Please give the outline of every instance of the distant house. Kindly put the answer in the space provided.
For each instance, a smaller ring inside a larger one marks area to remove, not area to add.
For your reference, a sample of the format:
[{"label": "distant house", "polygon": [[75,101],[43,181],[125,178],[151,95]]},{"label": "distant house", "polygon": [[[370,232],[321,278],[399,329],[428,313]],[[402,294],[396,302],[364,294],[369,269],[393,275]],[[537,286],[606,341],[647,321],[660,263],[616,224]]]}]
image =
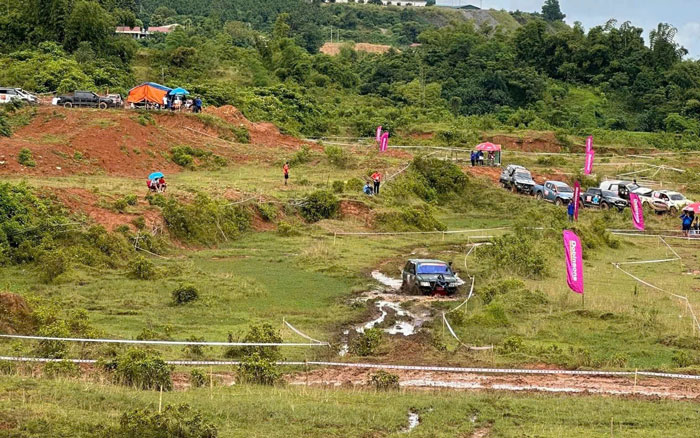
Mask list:
[{"label": "distant house", "polygon": [[169,33],[179,26],[179,24],[170,24],[172,25],[160,26],[154,26],[147,29],[139,27],[129,28],[130,27],[121,26],[116,28],[115,33],[119,35],[124,35],[129,36],[135,39],[143,39],[148,38],[151,34],[156,33]]},{"label": "distant house", "polygon": [[[401,0],[381,0],[384,5],[392,4],[391,5],[401,6],[420,7],[425,7],[427,2],[425,1]],[[335,0],[335,3],[349,3],[349,0]],[[367,4],[367,0],[362,3],[356,0],[355,3],[360,4]],[[324,2],[328,2],[327,0]]]}]

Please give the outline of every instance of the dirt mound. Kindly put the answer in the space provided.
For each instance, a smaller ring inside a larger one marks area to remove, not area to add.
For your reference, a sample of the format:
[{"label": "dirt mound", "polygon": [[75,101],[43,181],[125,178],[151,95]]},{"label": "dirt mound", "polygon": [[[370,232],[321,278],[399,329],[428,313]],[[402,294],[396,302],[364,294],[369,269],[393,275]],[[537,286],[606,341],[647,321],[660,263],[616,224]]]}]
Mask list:
[{"label": "dirt mound", "polygon": [[341,200],[340,205],[340,211],[342,216],[347,218],[348,217],[356,218],[362,221],[366,226],[371,228],[373,224],[374,215],[370,207],[360,201],[346,200]]},{"label": "dirt mound", "polygon": [[22,296],[9,292],[0,292],[0,331],[7,334],[30,333],[34,327],[34,323],[31,316],[32,312],[29,306]]},{"label": "dirt mound", "polygon": [[234,106],[227,105],[220,107],[208,107],[204,109],[204,112],[218,117],[227,122],[238,126],[242,126],[248,129],[250,136],[250,140],[252,144],[276,147],[292,147],[296,148],[306,143],[294,137],[288,135],[282,134],[274,124],[265,122],[254,123],[249,120]]},{"label": "dirt mound", "polygon": [[505,150],[515,150],[527,152],[561,152],[561,146],[553,133],[538,133],[537,137],[528,137],[501,135],[498,135],[488,138],[488,141],[497,144],[501,144]]},{"label": "dirt mound", "polygon": [[464,171],[473,176],[479,177],[486,178],[490,180],[496,184],[499,180],[501,169],[496,167],[477,166],[475,167],[468,166],[464,168]]},{"label": "dirt mound", "polygon": [[74,214],[82,214],[90,218],[110,231],[122,225],[126,225],[135,230],[132,221],[138,217],[143,215],[148,230],[154,227],[163,227],[163,219],[159,211],[155,209],[150,209],[148,203],[141,199],[136,206],[130,207],[131,213],[120,213],[107,207],[108,203],[116,200],[106,197],[101,198],[97,195],[84,189],[76,188],[68,188],[64,189],[54,188],[50,190],[56,197],[61,202]]},{"label": "dirt mound", "polygon": [[[353,50],[365,52],[369,53],[382,54],[387,53],[393,46],[365,43],[357,43],[353,46]],[[318,50],[322,53],[331,56],[335,56],[340,54],[341,48],[347,44],[345,43],[337,43],[327,42]]]}]

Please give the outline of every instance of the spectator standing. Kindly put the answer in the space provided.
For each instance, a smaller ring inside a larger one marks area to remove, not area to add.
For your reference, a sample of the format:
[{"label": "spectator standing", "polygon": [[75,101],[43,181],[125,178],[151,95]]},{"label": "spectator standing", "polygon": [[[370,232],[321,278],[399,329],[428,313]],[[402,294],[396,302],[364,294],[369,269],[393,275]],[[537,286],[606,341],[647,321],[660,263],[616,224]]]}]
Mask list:
[{"label": "spectator standing", "polygon": [[373,182],[373,186],[374,194],[379,194],[380,185],[381,181],[381,175],[380,173],[375,171],[371,176],[371,178]]}]

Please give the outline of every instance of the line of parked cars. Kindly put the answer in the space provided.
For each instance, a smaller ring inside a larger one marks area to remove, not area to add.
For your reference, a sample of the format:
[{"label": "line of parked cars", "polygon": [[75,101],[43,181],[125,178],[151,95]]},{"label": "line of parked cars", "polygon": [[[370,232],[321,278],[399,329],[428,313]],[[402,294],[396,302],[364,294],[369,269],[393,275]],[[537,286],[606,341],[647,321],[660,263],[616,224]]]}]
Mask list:
[{"label": "line of parked cars", "polygon": [[[596,208],[606,210],[614,208],[621,211],[629,206],[629,196],[631,192],[639,196],[643,206],[658,213],[677,213],[693,202],[678,192],[667,190],[655,190],[640,186],[633,181],[619,180],[608,180],[600,183],[599,187],[592,187],[580,194],[579,202],[581,207]],[[503,187],[516,193],[521,193],[535,196],[539,200],[544,200],[560,206],[567,205],[573,200],[574,190],[567,184],[560,181],[547,181],[543,184],[538,184],[534,181],[530,172],[522,166],[516,165],[508,165],[501,173],[499,180]]]}]

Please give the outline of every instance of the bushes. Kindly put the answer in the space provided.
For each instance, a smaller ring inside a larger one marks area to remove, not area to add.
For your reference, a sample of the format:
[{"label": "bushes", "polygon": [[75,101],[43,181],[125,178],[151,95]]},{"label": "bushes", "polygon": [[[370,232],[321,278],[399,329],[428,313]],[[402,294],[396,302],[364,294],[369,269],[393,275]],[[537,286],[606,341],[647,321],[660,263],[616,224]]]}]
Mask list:
[{"label": "bushes", "polygon": [[70,267],[70,263],[65,253],[62,249],[56,249],[51,251],[46,251],[40,260],[41,268],[41,280],[45,283],[51,283],[58,277],[68,271]]},{"label": "bushes", "polygon": [[240,143],[246,144],[250,143],[250,134],[247,128],[243,126],[236,127],[232,127],[231,130],[237,142]]},{"label": "bushes", "polygon": [[63,360],[59,362],[49,362],[45,364],[43,368],[43,372],[44,376],[52,378],[61,377],[75,377],[80,375],[80,370],[79,366],[75,363]]},{"label": "bushes", "polygon": [[327,219],[337,217],[340,207],[340,202],[333,193],[324,190],[320,190],[312,193],[306,197],[300,208],[300,213],[304,219],[310,222],[316,222],[322,219]]},{"label": "bushes", "polygon": [[171,149],[171,158],[174,163],[184,167],[193,168],[195,163],[195,158],[199,159],[201,163],[211,168],[217,168],[225,166],[227,163],[225,159],[211,152],[189,146],[179,146]]},{"label": "bushes", "polygon": [[375,354],[383,339],[383,332],[377,328],[371,328],[365,330],[352,339],[349,348],[351,352],[359,356],[369,356]]},{"label": "bushes", "polygon": [[303,145],[300,150],[296,152],[288,162],[292,166],[304,164],[310,162],[312,157],[311,149],[307,145]]},{"label": "bushes", "polygon": [[189,377],[191,387],[196,388],[202,387],[206,385],[206,380],[207,382],[206,376],[202,370],[196,368],[191,370],[190,375],[190,379]]},{"label": "bushes", "polygon": [[[241,363],[238,368],[238,373],[239,379],[243,382],[250,383],[271,385],[279,381],[281,374],[277,367],[276,362],[282,358],[278,347],[269,347],[261,346],[251,347],[248,346],[244,347],[235,347],[229,348],[225,354],[227,358],[241,356]],[[279,343],[283,341],[280,335],[270,324],[265,324],[261,325],[253,325],[242,341],[246,343]]]},{"label": "bushes", "polygon": [[24,148],[22,149],[21,149],[18,155],[18,159],[17,159],[19,164],[29,167],[34,167],[36,166],[36,162],[34,161],[32,152],[28,148]]},{"label": "bushes", "polygon": [[181,204],[172,198],[163,201],[163,216],[168,229],[174,237],[187,242],[207,245],[211,245],[234,238],[242,232],[249,228],[251,221],[251,213],[243,207],[213,200],[204,194],[198,194],[193,204]]},{"label": "bushes", "polygon": [[359,192],[363,190],[364,185],[365,185],[363,181],[357,178],[351,178],[346,182],[345,187],[348,192]]},{"label": "bushes", "polygon": [[153,263],[144,257],[142,256],[136,256],[129,264],[129,276],[136,279],[145,280],[151,280],[157,278],[158,274],[158,271]]},{"label": "bushes", "polygon": [[419,207],[408,207],[398,210],[381,212],[376,215],[376,222],[382,230],[391,231],[443,231],[448,228],[433,216],[433,210],[429,205],[424,205]]},{"label": "bushes", "polygon": [[0,113],[0,136],[9,137],[12,135],[12,131],[6,117],[5,113],[1,112]]},{"label": "bushes", "polygon": [[345,150],[338,146],[329,145],[324,148],[324,152],[330,164],[343,169],[347,168],[351,165],[352,157]]},{"label": "bushes", "polygon": [[416,157],[411,164],[413,168],[425,181],[430,188],[434,189],[439,196],[447,196],[451,194],[459,194],[464,192],[467,186],[468,181],[466,175],[461,171],[459,167],[449,162],[437,159],[431,158]]},{"label": "bushes", "polygon": [[274,204],[268,203],[260,203],[256,205],[256,207],[262,219],[269,222],[274,221],[277,217],[278,213],[278,209]]},{"label": "bushes", "polygon": [[392,390],[399,389],[399,376],[397,375],[380,370],[377,373],[373,374],[369,377],[368,384],[378,390]]},{"label": "bushes", "polygon": [[120,427],[108,435],[111,437],[118,438],[133,438],[137,437],[144,438],[215,438],[219,435],[216,426],[206,421],[201,413],[192,409],[189,405],[184,404],[176,407],[168,404],[161,413],[150,413],[137,409],[123,414],[120,420]]},{"label": "bushes", "polygon": [[130,349],[116,358],[103,364],[103,368],[113,373],[113,377],[116,382],[122,385],[135,387],[139,389],[149,389],[158,390],[161,388],[166,391],[172,390],[171,367],[153,353],[144,350],[136,349]]},{"label": "bushes", "polygon": [[181,285],[172,292],[172,298],[175,305],[180,305],[192,302],[198,299],[199,295],[197,290],[195,286],[191,285]]},{"label": "bushes", "polygon": [[279,381],[281,374],[274,360],[262,356],[256,352],[249,355],[244,356],[238,368],[238,377],[241,382],[246,383],[251,383],[265,385],[273,385]]},{"label": "bushes", "polygon": [[492,245],[486,247],[482,250],[482,264],[490,274],[505,272],[519,275],[526,278],[537,279],[545,277],[548,273],[546,253],[538,243],[539,238],[522,230],[519,230],[515,233],[511,233],[495,238]]},{"label": "bushes", "polygon": [[335,193],[339,194],[343,193],[345,188],[345,184],[343,181],[337,180],[332,182],[332,189],[333,193]]}]

